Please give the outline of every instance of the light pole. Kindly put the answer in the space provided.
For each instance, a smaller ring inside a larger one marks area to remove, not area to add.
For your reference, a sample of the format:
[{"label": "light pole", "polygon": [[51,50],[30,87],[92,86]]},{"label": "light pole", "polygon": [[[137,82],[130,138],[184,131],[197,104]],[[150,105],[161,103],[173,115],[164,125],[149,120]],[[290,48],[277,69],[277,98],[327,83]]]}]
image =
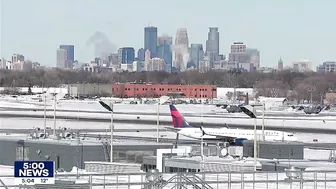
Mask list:
[{"label": "light pole", "polygon": [[44,91],[44,87],[42,87],[42,92],[44,95],[44,135],[46,138],[46,124],[47,126],[46,119],[46,102],[47,98],[46,93],[49,89],[48,87],[46,91]]},{"label": "light pole", "polygon": [[99,101],[100,105],[104,107],[106,109],[111,112],[111,142],[110,157],[110,162],[113,162],[113,134],[114,130],[113,119],[113,104],[114,103],[110,102],[110,106],[103,102],[104,101]]},{"label": "light pole", "polygon": [[56,93],[53,94],[54,98],[54,121],[53,134],[55,138],[56,136],[56,105],[57,107],[56,98]]},{"label": "light pole", "polygon": [[44,136],[46,136],[46,94],[44,94]]},{"label": "light pole", "polygon": [[265,129],[264,119],[265,113],[265,103],[263,103],[263,107],[262,120],[262,137],[264,142],[265,140],[265,131],[264,133]]},{"label": "light pole", "polygon": [[159,143],[159,122],[160,116],[159,118],[160,114],[160,97],[158,100],[157,115],[157,143]]},{"label": "light pole", "polygon": [[[4,16],[3,11],[4,10],[3,5],[4,5],[3,0],[1,0],[0,5],[1,3],[0,7],[1,5],[0,12],[1,10],[0,14],[1,18],[0,29],[0,36],[1,40],[0,45],[1,50],[0,55],[1,53],[0,57],[1,61],[3,61],[2,58],[4,57],[3,52],[3,44],[2,46],[3,40],[3,19],[4,21],[3,16],[4,18],[3,14]],[[6,60],[5,63],[2,64],[5,64],[5,68],[6,66]]]},{"label": "light pole", "polygon": [[247,106],[242,106],[240,107],[243,112],[250,117],[253,118],[254,124],[254,145],[253,143],[254,149],[254,164],[255,170],[256,172],[257,162],[257,136],[256,123],[257,125],[256,120],[255,109],[250,105],[245,105]]}]

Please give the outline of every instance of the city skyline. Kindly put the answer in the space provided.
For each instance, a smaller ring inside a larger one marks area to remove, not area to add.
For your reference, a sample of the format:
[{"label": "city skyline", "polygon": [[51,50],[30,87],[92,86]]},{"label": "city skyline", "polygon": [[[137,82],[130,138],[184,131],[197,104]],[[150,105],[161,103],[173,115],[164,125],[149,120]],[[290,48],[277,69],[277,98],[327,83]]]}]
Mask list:
[{"label": "city skyline", "polygon": [[[3,21],[1,31],[1,56],[9,59],[14,53],[23,54],[28,59],[39,62],[43,65],[50,66],[56,65],[55,50],[62,44],[75,44],[75,59],[84,62],[88,62],[96,57],[92,46],[87,46],[88,40],[96,31],[100,31],[106,35],[115,47],[114,52],[119,48],[130,46],[138,49],[144,46],[144,27],[149,26],[149,22],[158,28],[158,36],[166,34],[175,38],[177,28],[188,28],[189,44],[202,44],[205,49],[209,27],[218,27],[220,35],[219,54],[228,55],[232,42],[241,41],[249,47],[258,49],[261,53],[260,66],[276,67],[280,56],[285,66],[302,59],[306,58],[313,62],[314,67],[326,61],[336,61],[333,45],[336,41],[334,35],[336,28],[331,23],[331,8],[336,2],[326,1],[322,4],[313,1],[283,2],[270,2],[262,0],[253,3],[246,1],[242,2],[232,1],[226,2],[216,1],[212,2],[219,6],[213,6],[213,10],[203,10],[207,2],[196,2],[187,0],[180,2],[172,0],[169,4],[165,5],[169,10],[175,10],[172,14],[166,13],[156,9],[159,5],[153,1],[149,0],[145,3],[135,2],[127,7],[129,12],[146,7],[152,11],[143,11],[141,19],[133,14],[125,14],[124,2],[113,2],[100,0],[100,3],[89,1],[47,1],[33,0],[28,2],[15,0],[3,0],[1,21]],[[118,8],[112,13],[106,10],[112,4]],[[96,9],[95,14],[87,14],[92,12],[92,8]],[[238,9],[240,14],[235,14]],[[119,20],[126,20],[124,23]],[[62,15],[58,10],[62,10]]]}]

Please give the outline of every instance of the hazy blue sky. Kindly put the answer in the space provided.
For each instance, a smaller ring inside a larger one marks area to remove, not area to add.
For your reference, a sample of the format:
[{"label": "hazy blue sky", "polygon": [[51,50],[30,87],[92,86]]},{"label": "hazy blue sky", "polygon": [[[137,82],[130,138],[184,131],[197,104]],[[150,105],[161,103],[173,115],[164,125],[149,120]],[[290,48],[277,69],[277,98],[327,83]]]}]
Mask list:
[{"label": "hazy blue sky", "polygon": [[89,38],[97,31],[104,32],[116,47],[133,46],[137,49],[143,47],[143,28],[150,23],[158,28],[159,35],[164,34],[175,36],[177,28],[184,27],[188,29],[190,43],[205,43],[209,26],[219,27],[220,35],[220,53],[229,54],[229,45],[235,41],[242,41],[250,47],[257,48],[261,51],[261,66],[276,66],[279,56],[283,58],[285,65],[289,65],[294,61],[304,58],[311,60],[315,66],[326,60],[336,60],[336,35],[335,14],[336,0],[314,0],[210,0],[206,1],[202,0],[118,0],[3,0],[2,22],[2,55],[9,59],[13,53],[24,54],[26,58],[51,66],[56,64],[56,50],[60,44],[75,44],[75,59],[85,62],[94,58],[93,47],[86,44]]}]

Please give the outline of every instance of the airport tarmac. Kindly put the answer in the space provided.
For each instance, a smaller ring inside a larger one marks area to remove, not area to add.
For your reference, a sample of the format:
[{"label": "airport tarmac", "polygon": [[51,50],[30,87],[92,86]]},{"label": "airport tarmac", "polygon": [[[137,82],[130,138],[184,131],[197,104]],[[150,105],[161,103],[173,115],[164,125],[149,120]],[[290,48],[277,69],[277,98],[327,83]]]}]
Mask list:
[{"label": "airport tarmac", "polygon": [[[269,111],[264,113],[265,117],[272,117],[272,119],[283,119],[284,116],[288,120],[294,120],[298,118],[299,117],[316,117],[335,116],[336,112],[333,112],[323,111],[318,114],[306,114],[302,111],[289,112],[281,111],[273,111],[271,112]],[[243,113],[227,113],[224,109],[216,108],[216,109],[210,112],[203,112],[203,117],[222,118],[232,118],[230,117],[239,118],[246,118],[246,115]],[[110,113],[106,111],[96,110],[77,110],[57,109],[57,112],[84,113],[91,113],[108,114]],[[2,111],[44,111],[44,108],[26,108],[4,107],[0,107],[1,112]],[[126,112],[122,111],[115,111],[114,114],[118,114],[139,115],[156,115],[156,113],[150,112],[132,112],[132,110]],[[200,113],[191,113],[186,112],[182,114],[189,117],[200,117],[202,114]],[[168,116],[171,114],[169,113],[161,112],[160,115],[164,116]],[[55,110],[49,107],[45,110],[48,112],[52,112]],[[258,112],[256,113],[257,117],[262,116],[262,112]],[[336,121],[336,116],[335,119]]]},{"label": "airport tarmac", "polygon": [[[329,120],[325,121],[316,119],[314,120],[306,120],[302,119],[298,120],[271,120],[265,119],[265,125],[268,129],[277,130],[285,130],[288,132],[317,133],[321,133],[336,134],[336,128],[334,127],[335,121],[331,121]],[[252,120],[246,117],[243,119],[232,119],[225,118],[221,119],[209,118],[203,117],[203,122],[206,127],[217,127],[217,128],[230,126],[230,128],[249,129],[253,129]],[[110,116],[106,115],[102,115],[86,113],[81,113],[70,115],[63,112],[59,112],[55,115],[57,120],[64,119],[62,120],[87,122],[93,123],[90,128],[94,128],[97,123],[103,123],[107,124],[110,123]],[[155,126],[157,123],[156,116],[152,116],[148,117],[139,115],[140,116],[120,115],[114,115],[114,123],[131,124],[137,124],[146,125],[149,127]],[[22,114],[1,112],[0,113],[1,120],[12,119],[16,120],[33,118],[43,120],[44,117],[43,112],[36,112],[29,114]],[[167,126],[172,126],[171,116],[160,116],[160,125]],[[201,121],[200,118],[196,119],[188,117],[184,117],[188,120],[192,120],[193,121],[188,121],[190,125],[199,126]],[[46,116],[48,120],[53,119],[54,115],[50,114],[52,112],[48,112],[47,116]],[[257,129],[261,129],[261,119],[257,119]],[[42,123],[38,125],[40,127],[44,124]],[[31,127],[36,126],[36,124],[32,124]],[[10,125],[10,129],[11,127],[17,123]],[[0,129],[2,126],[0,123]]]},{"label": "airport tarmac", "polygon": [[[145,140],[156,141],[157,127],[156,125],[150,125],[133,123],[114,123],[115,128],[114,133],[116,139],[122,139]],[[82,136],[93,137],[110,137],[110,132],[109,123],[99,122],[86,122],[74,120],[68,120],[60,119],[56,120],[57,130],[62,127],[65,127],[71,130],[71,132],[75,132],[79,131]],[[34,127],[38,127],[43,130],[44,121],[43,119],[31,118],[4,118],[0,120],[0,133],[6,134],[11,133],[25,134],[31,133]],[[314,133],[306,133],[298,132],[294,135],[301,141],[310,145],[308,146],[315,149],[336,149],[336,137],[331,133],[320,134]],[[176,134],[164,128],[165,127],[172,127],[172,125],[160,125],[159,131],[160,137],[160,141],[165,142],[170,142],[175,143]],[[198,143],[197,140],[191,139],[180,135],[180,144]],[[53,119],[47,119],[47,131],[52,134],[53,131]]]}]

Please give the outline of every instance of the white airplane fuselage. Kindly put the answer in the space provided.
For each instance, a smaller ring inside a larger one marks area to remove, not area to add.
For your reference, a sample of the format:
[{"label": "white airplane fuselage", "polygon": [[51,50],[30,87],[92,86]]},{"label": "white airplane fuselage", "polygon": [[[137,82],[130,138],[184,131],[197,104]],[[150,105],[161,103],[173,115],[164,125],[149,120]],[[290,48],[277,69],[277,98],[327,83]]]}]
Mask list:
[{"label": "white airplane fuselage", "polygon": [[[225,128],[213,129],[215,128],[203,128],[206,134],[202,136],[202,132],[200,128],[182,128],[181,130],[176,133],[178,133],[182,135],[190,138],[199,139],[203,138],[204,139],[214,139],[220,137],[230,137],[239,139],[254,140],[254,130],[231,129]],[[266,130],[264,131],[265,135],[265,140],[270,141],[278,140],[293,141],[297,141],[297,139],[293,134],[286,132],[270,130]],[[261,130],[257,130],[258,139],[262,139],[262,132]]]}]

